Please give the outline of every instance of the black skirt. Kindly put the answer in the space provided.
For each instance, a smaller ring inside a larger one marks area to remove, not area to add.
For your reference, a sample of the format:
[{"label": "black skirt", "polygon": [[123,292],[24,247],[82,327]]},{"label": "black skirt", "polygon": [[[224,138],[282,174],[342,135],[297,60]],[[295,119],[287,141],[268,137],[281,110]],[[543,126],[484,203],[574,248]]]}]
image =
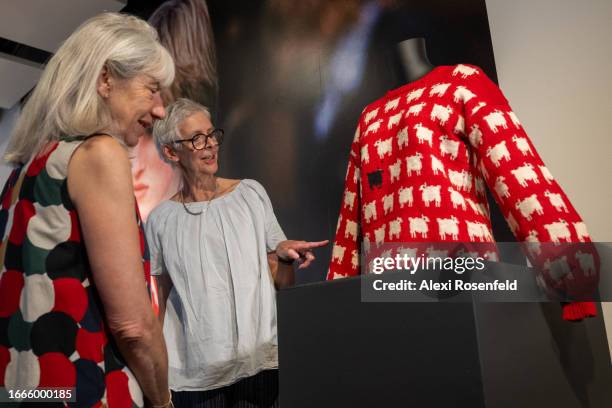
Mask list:
[{"label": "black skirt", "polygon": [[205,391],[190,391],[172,392],[173,404],[177,408],[278,408],[278,370],[265,370],[253,376],[244,378],[233,384],[216,389]]}]

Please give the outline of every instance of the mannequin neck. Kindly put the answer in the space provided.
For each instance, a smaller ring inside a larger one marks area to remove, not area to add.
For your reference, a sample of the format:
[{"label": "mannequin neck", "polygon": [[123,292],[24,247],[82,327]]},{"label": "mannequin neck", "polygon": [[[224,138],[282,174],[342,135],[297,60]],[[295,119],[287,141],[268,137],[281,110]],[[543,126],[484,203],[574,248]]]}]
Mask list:
[{"label": "mannequin neck", "polygon": [[425,38],[412,38],[403,41],[397,44],[396,48],[402,70],[403,73],[407,82],[412,82],[421,78],[433,70],[434,68],[427,56]]}]

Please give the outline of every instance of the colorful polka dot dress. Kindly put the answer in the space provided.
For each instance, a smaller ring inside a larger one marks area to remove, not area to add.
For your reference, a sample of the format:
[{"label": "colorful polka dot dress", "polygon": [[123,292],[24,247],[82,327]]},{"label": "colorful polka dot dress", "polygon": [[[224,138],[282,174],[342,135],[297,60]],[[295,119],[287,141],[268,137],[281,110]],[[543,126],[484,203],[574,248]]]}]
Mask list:
[{"label": "colorful polka dot dress", "polygon": [[[2,239],[0,254],[2,269],[0,273],[0,387],[15,389],[51,387],[76,388],[76,402],[67,405],[82,407],[130,407],[143,405],[143,396],[138,384],[121,356],[106,327],[101,303],[93,283],[85,245],[82,240],[78,215],[67,192],[67,168],[71,155],[84,139],[80,137],[54,142],[41,154],[24,166],[16,168],[10,176],[1,195],[0,228]],[[148,253],[140,224],[140,217],[136,207],[146,281],[150,283],[149,274]]]}]

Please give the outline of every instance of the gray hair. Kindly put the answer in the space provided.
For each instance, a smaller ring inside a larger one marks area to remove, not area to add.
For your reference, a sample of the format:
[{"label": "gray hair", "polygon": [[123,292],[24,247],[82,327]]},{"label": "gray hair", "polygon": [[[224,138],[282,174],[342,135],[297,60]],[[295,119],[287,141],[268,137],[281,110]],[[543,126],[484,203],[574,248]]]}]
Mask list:
[{"label": "gray hair", "polygon": [[42,146],[50,141],[59,139],[63,136],[87,135],[111,128],[112,119],[106,102],[97,94],[97,82],[104,66],[112,76],[119,79],[130,79],[142,74],[150,75],[165,88],[172,83],[175,73],[174,63],[168,51],[159,43],[156,31],[146,22],[136,17],[117,13],[102,13],[84,22],[62,45],[48,63],[38,83],[25,105],[14,129],[4,158],[7,162],[15,164],[26,163]]},{"label": "gray hair", "polygon": [[164,145],[171,145],[174,140],[185,138],[179,133],[179,127],[186,118],[196,113],[203,113],[211,120],[211,115],[208,108],[198,103],[186,98],[180,98],[166,107],[166,115],[164,119],[156,121],[153,127],[153,139],[160,156],[165,162],[174,166],[175,163],[167,159],[164,154],[163,149]]}]

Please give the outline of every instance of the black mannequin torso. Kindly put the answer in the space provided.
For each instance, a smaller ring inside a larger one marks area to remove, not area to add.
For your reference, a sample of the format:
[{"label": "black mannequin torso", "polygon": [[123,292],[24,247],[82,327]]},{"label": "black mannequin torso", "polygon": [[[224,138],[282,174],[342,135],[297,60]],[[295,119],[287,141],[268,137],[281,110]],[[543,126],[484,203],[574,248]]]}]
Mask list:
[{"label": "black mannequin torso", "polygon": [[433,70],[434,68],[427,56],[425,38],[412,38],[403,41],[397,44],[396,49],[405,79],[408,83],[418,80]]}]

